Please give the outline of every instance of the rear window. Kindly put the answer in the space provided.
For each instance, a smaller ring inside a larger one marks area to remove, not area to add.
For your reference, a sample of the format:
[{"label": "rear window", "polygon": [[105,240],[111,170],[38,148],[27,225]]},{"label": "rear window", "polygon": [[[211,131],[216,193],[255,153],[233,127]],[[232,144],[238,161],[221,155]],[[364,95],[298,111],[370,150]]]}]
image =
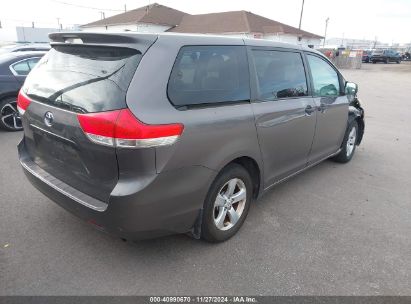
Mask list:
[{"label": "rear window", "polygon": [[249,76],[245,47],[241,46],[186,46],[181,49],[178,55],[169,79],[168,88],[168,95],[172,104],[178,107],[193,105],[225,103],[226,102],[236,102],[250,99]]},{"label": "rear window", "polygon": [[142,55],[137,50],[126,48],[94,46],[63,46],[54,47],[46,54],[29,75],[25,83],[23,90],[30,98],[60,108],[81,113],[98,112],[118,109],[126,107],[125,95]]}]

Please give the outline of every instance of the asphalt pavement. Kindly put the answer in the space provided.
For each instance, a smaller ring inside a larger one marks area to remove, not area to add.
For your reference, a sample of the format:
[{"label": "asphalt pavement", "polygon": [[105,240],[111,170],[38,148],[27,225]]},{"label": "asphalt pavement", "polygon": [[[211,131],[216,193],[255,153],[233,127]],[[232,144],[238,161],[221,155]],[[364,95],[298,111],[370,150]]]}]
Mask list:
[{"label": "asphalt pavement", "polygon": [[343,165],[327,161],[277,186],[252,206],[245,224],[235,237],[222,244],[210,244],[181,235],[134,243],[126,242],[98,231],[66,212],[32,187],[25,177],[17,159],[16,146],[23,134],[0,132],[0,295],[269,295],[411,295],[411,64],[401,64],[363,64],[362,70],[343,70],[346,78],[359,84],[359,95],[366,111],[366,128],[363,142],[350,163]]}]

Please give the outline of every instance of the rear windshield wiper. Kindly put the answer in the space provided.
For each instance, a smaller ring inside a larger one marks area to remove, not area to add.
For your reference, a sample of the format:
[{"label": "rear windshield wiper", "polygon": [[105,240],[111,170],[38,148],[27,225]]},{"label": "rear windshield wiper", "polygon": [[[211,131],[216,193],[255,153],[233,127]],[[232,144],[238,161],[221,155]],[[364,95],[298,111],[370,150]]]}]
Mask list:
[{"label": "rear windshield wiper", "polygon": [[52,100],[56,100],[58,97],[67,92],[86,85],[104,80],[108,79],[109,78],[120,71],[123,67],[124,69],[125,64],[121,66],[116,70],[114,72],[103,77],[100,77],[94,78],[81,82],[71,85],[58,91],[57,91],[47,98],[45,99]]}]

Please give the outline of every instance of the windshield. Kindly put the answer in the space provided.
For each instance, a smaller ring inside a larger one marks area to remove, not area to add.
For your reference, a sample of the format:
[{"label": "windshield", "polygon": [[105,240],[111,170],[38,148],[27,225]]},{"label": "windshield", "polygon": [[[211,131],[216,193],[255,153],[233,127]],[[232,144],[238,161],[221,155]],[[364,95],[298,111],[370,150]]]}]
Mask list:
[{"label": "windshield", "polygon": [[127,90],[142,55],[137,50],[126,48],[94,46],[54,46],[51,51],[45,55],[29,75],[25,83],[23,90],[29,97],[35,100],[72,111],[82,113],[108,111],[126,107],[125,98]]},{"label": "windshield", "polygon": [[372,54],[379,55],[380,55],[384,53],[384,50],[376,50],[372,52],[374,53]]}]

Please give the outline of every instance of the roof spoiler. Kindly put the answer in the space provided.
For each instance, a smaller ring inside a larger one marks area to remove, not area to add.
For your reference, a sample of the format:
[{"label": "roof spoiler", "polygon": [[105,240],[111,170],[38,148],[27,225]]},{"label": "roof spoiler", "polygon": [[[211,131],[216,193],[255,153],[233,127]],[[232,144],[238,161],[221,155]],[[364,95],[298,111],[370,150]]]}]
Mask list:
[{"label": "roof spoiler", "polygon": [[129,33],[102,33],[80,32],[57,32],[49,34],[50,44],[52,45],[65,45],[69,44],[76,45],[96,45],[101,46],[124,47],[136,49],[142,53],[145,53],[150,46],[157,40],[158,36],[151,34]]}]

